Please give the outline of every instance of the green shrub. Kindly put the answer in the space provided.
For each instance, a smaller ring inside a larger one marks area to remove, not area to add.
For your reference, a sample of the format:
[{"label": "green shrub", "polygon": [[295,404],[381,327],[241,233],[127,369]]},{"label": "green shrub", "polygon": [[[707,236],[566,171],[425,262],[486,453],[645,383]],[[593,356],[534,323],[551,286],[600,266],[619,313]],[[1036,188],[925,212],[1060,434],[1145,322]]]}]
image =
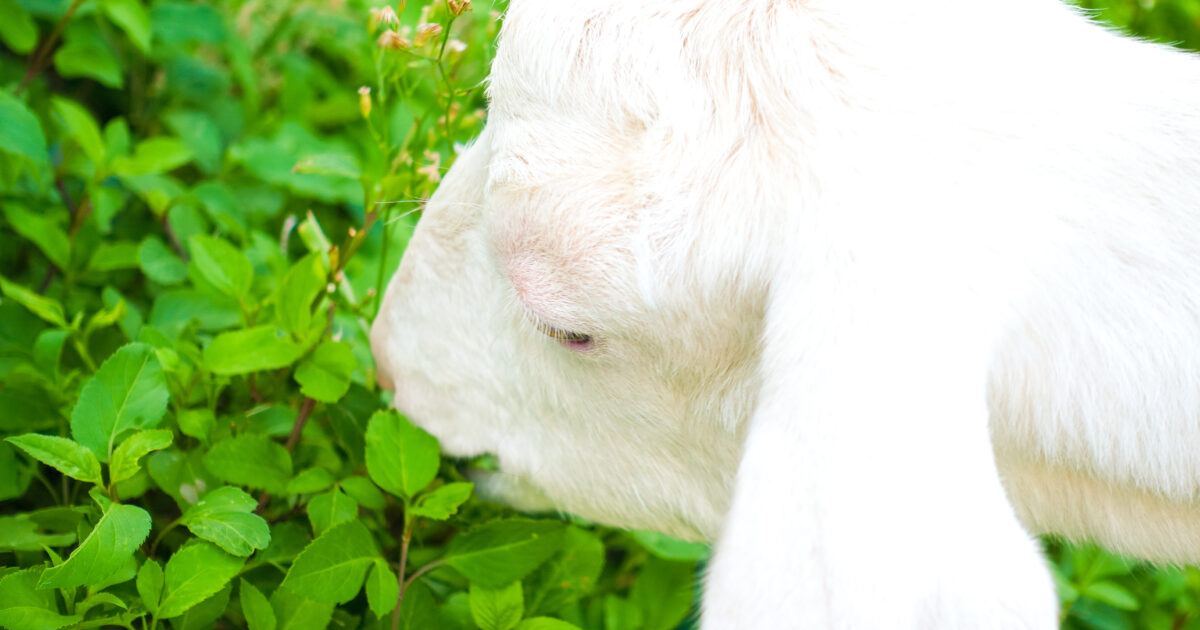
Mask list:
[{"label": "green shrub", "polygon": [[[402,9],[398,24],[359,0],[210,0],[0,0],[0,438],[0,561],[0,625],[14,630],[99,627],[416,628],[667,630],[693,625],[697,571],[708,550],[652,534],[521,516],[473,497],[463,469],[490,463],[442,461],[435,440],[387,408],[388,395],[377,391],[366,332],[426,197],[485,118],[482,88],[503,4],[438,2]],[[1200,572],[1124,563],[1098,550],[1049,542],[1070,628],[1182,628],[1197,616]],[[1112,16],[1136,15],[1162,36],[1195,43],[1197,2],[1112,4]],[[1158,22],[1156,10],[1190,18]]]}]

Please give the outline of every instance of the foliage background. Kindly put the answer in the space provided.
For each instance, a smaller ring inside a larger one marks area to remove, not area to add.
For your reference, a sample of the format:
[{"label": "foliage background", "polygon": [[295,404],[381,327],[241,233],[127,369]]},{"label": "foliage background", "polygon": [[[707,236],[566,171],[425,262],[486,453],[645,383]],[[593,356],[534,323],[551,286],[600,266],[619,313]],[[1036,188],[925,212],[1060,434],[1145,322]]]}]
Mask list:
[{"label": "foliage background", "polygon": [[[426,198],[486,116],[481,88],[504,0],[416,4],[400,9],[396,24],[370,0],[0,0],[0,438],[0,541],[0,626],[17,629],[84,627],[417,628],[668,630],[694,626],[695,584],[708,550],[650,534],[524,517],[471,497],[463,471],[491,463],[439,461],[435,441],[386,408],[387,396],[377,391],[365,332]],[[1190,567],[1156,568],[1114,557],[1096,548],[1048,540],[1068,628],[1200,628],[1200,571]],[[1088,0],[1099,17],[1146,37],[1200,49],[1200,0]]]}]

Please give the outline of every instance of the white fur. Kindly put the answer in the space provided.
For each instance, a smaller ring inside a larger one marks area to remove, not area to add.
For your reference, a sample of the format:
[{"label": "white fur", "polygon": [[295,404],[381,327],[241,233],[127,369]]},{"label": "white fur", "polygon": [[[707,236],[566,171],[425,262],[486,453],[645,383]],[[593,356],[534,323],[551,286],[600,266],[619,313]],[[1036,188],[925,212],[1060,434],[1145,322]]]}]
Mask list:
[{"label": "white fur", "polygon": [[[1056,532],[1156,560],[1200,562],[1200,62],[1185,53],[1116,36],[1052,0],[923,0],[512,0],[491,76],[489,126],[458,161],[427,208],[371,334],[383,380],[394,382],[397,406],[457,455],[495,452],[505,473],[482,486],[526,509],[551,506],[595,520],[717,542],[704,600],[703,628],[1051,628],[1057,616],[1052,586],[1033,533]],[[595,346],[581,353],[539,332],[535,322],[593,336]]]}]

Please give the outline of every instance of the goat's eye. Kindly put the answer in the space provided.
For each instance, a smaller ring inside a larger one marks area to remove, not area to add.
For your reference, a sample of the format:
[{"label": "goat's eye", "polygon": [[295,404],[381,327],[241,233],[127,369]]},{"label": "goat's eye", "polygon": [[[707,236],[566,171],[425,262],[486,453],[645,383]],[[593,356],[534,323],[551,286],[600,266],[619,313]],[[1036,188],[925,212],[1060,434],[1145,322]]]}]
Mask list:
[{"label": "goat's eye", "polygon": [[553,327],[540,321],[536,321],[535,324],[538,330],[544,334],[572,348],[585,348],[589,346],[592,340],[591,336],[586,334],[568,331]]}]

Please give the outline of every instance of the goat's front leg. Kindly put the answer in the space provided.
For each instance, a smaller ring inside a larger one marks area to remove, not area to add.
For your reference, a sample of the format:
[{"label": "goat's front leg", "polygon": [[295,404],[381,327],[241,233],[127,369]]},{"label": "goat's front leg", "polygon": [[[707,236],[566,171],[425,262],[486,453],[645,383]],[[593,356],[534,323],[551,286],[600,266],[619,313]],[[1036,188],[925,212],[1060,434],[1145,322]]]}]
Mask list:
[{"label": "goat's front leg", "polygon": [[850,290],[797,303],[795,295],[776,295],[768,312],[763,368],[765,384],[747,437],[732,504],[708,576],[701,623],[704,630],[817,629],[1049,629],[1057,626],[1055,592],[1037,542],[1020,526],[1000,484],[989,439],[985,398],[987,343],[955,329],[955,311],[910,295],[894,296],[929,307],[921,312],[894,300],[880,300],[888,291],[860,285],[863,291]]}]

